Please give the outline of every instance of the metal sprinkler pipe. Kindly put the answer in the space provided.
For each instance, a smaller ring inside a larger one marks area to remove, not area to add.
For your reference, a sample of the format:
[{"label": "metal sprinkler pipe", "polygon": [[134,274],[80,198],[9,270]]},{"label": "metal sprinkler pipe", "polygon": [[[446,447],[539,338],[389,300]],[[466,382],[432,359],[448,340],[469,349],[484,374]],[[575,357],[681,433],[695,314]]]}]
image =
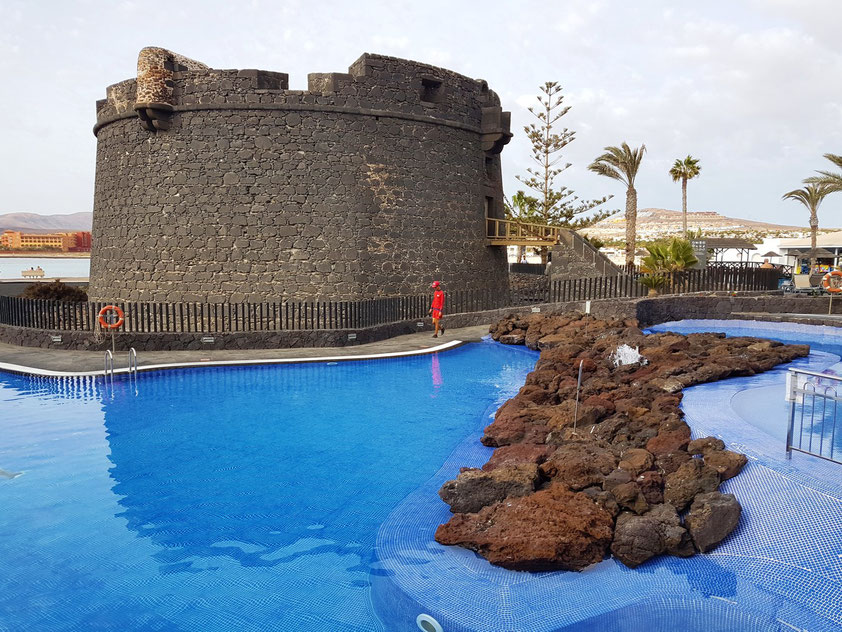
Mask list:
[{"label": "metal sprinkler pipe", "polygon": [[579,396],[581,386],[583,367],[583,359],[580,361],[578,375],[576,394],[575,400],[573,432],[576,432],[578,418]]}]

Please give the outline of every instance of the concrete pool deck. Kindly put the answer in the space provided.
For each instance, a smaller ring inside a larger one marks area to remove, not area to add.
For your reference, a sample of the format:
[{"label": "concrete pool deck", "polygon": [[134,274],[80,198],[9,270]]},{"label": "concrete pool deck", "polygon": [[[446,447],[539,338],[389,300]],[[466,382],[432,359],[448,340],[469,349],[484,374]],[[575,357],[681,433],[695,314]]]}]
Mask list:
[{"label": "concrete pool deck", "polygon": [[[404,355],[429,352],[433,348],[450,343],[476,342],[488,333],[488,325],[448,329],[443,337],[433,338],[429,331],[401,336],[372,343],[343,347],[219,350],[152,351],[137,353],[138,369],[199,364],[234,363],[312,361],[320,359],[350,359],[363,356]],[[103,374],[104,351],[76,351],[23,347],[0,343],[0,370],[45,375],[64,373],[73,374]],[[117,373],[127,367],[127,352],[118,350],[114,359],[114,367]]]}]

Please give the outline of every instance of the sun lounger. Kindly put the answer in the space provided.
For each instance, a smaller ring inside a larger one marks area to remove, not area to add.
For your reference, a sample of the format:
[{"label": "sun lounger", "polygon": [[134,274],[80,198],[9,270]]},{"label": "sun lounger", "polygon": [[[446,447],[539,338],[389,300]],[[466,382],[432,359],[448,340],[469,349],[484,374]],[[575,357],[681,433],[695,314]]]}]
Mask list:
[{"label": "sun lounger", "polygon": [[43,278],[45,275],[44,271],[40,267],[37,269],[24,270],[20,273],[23,278]]},{"label": "sun lounger", "polygon": [[813,286],[810,281],[810,274],[796,274],[792,276],[793,286],[789,291],[794,293],[815,295],[813,294],[821,294],[825,291],[821,285]]}]

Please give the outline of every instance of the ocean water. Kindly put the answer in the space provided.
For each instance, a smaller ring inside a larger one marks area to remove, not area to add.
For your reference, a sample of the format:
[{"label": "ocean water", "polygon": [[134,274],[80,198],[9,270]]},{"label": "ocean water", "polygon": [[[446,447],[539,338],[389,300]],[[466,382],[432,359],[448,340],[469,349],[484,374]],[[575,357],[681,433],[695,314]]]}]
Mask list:
[{"label": "ocean water", "polygon": [[43,257],[0,257],[0,280],[9,279],[19,279],[23,270],[40,267],[44,270],[46,278],[88,278],[90,270],[90,259],[79,257],[65,258]]}]

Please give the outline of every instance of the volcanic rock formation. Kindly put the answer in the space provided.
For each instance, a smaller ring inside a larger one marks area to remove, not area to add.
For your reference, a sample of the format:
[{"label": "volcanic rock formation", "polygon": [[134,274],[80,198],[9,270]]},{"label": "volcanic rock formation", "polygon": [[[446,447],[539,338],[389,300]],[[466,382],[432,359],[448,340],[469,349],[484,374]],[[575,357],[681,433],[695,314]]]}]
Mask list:
[{"label": "volcanic rock formation", "polygon": [[[809,353],[807,345],[788,345],[752,338],[727,338],[720,333],[644,335],[635,321],[604,321],[581,315],[535,314],[525,317],[511,315],[490,328],[493,338],[507,344],[524,344],[542,353],[518,395],[501,406],[481,441],[497,449],[482,469],[464,469],[455,480],[446,482],[438,493],[456,515],[436,530],[437,542],[473,549],[494,564],[519,571],[579,570],[612,554],[632,568],[662,553],[686,557],[711,550],[737,527],[741,510],[735,496],[718,492],[720,482],[737,475],[747,461],[744,455],[728,450],[719,437],[693,439],[680,407],[683,387],[732,377],[752,375]],[[618,363],[615,352],[622,344],[639,350],[640,358],[629,364]],[[579,371],[582,375],[581,389],[577,389]]]}]

